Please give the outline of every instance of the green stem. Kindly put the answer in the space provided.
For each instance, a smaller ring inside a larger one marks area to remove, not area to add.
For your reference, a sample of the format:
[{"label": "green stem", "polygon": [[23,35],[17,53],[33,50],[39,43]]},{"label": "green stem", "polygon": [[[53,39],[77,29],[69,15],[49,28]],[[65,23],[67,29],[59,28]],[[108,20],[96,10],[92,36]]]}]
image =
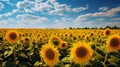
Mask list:
[{"label": "green stem", "polygon": [[109,54],[108,53],[105,55],[104,62],[103,63],[104,67],[107,67],[105,63],[107,60],[107,58]]},{"label": "green stem", "polygon": [[16,55],[16,44],[14,47],[13,53],[14,51],[14,67],[16,67],[16,60],[17,62]]},{"label": "green stem", "polygon": [[84,67],[84,64],[80,64],[80,67]]}]

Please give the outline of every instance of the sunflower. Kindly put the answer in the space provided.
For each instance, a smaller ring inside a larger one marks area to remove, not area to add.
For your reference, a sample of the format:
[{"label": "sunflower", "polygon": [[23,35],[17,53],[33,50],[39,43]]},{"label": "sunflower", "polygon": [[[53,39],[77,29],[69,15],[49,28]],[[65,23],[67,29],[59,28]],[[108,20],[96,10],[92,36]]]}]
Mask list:
[{"label": "sunflower", "polygon": [[69,39],[69,33],[64,33],[63,36],[65,39]]},{"label": "sunflower", "polygon": [[59,46],[60,49],[66,49],[68,47],[68,43],[66,41],[62,41],[62,42]]},{"label": "sunflower", "polygon": [[71,49],[70,56],[73,60],[73,61],[77,63],[82,64],[87,62],[91,59],[93,52],[89,45],[88,45],[84,43],[79,42],[75,44],[73,44],[73,47]]},{"label": "sunflower", "polygon": [[105,35],[107,36],[111,34],[111,30],[107,28],[104,32]]},{"label": "sunflower", "polygon": [[91,37],[95,35],[94,34],[92,31],[90,34]]},{"label": "sunflower", "polygon": [[61,39],[58,37],[54,35],[52,35],[48,42],[49,43],[52,45],[56,45],[57,46],[61,44]]},{"label": "sunflower", "polygon": [[40,55],[43,59],[46,64],[50,66],[53,66],[57,64],[59,60],[59,53],[57,49],[53,47],[55,46],[47,44],[45,45],[43,45],[41,51],[40,50]]},{"label": "sunflower", "polygon": [[23,43],[27,43],[31,40],[30,39],[29,37],[24,37],[23,41],[25,42]]},{"label": "sunflower", "polygon": [[90,35],[86,35],[85,38],[85,40],[89,40],[90,39]]},{"label": "sunflower", "polygon": [[114,35],[115,36],[111,36],[108,38],[107,45],[106,45],[108,49],[110,52],[119,50],[120,48],[120,36]]},{"label": "sunflower", "polygon": [[12,30],[8,31],[8,32],[5,37],[5,38],[8,42],[13,43],[17,42],[19,38],[19,36],[18,32],[14,30]]}]

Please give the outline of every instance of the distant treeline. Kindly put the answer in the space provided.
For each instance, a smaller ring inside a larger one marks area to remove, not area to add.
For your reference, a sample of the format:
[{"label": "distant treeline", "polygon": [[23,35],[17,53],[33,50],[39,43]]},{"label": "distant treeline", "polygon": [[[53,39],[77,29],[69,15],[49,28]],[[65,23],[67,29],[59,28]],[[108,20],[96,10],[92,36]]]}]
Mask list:
[{"label": "distant treeline", "polygon": [[[99,27],[94,27],[90,28],[90,27],[79,28],[78,26],[78,28],[70,27],[68,29],[107,29],[105,28],[114,29],[120,29],[120,27],[114,26],[105,26],[107,27],[103,27],[97,28]],[[64,28],[66,29],[68,28]]]}]

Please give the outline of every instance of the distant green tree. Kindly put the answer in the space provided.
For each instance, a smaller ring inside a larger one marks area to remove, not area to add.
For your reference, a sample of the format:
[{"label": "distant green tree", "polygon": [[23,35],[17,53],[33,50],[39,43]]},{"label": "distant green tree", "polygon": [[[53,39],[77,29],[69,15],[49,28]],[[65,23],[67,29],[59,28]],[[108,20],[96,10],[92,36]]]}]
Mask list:
[{"label": "distant green tree", "polygon": [[69,27],[69,29],[74,29],[71,27]]},{"label": "distant green tree", "polygon": [[104,28],[108,28],[111,29],[111,26],[107,26]]}]

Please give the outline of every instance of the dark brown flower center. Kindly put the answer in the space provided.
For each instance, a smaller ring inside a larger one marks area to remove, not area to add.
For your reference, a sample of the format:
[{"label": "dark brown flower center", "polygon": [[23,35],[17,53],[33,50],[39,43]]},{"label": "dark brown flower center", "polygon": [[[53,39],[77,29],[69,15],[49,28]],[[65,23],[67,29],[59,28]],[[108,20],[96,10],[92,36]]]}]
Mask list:
[{"label": "dark brown flower center", "polygon": [[85,57],[87,53],[87,49],[84,47],[79,47],[78,49],[77,47],[76,54],[79,58],[81,58]]},{"label": "dark brown flower center", "polygon": [[48,49],[46,52],[46,57],[51,60],[53,60],[55,55],[54,54],[53,50],[52,49]]},{"label": "dark brown flower center", "polygon": [[82,37],[80,36],[79,34],[78,38]]},{"label": "dark brown flower center", "polygon": [[113,38],[110,42],[111,47],[117,47],[119,44],[119,39],[117,38]]},{"label": "dark brown flower center", "polygon": [[71,37],[74,35],[70,34],[70,38]]},{"label": "dark brown flower center", "polygon": [[91,36],[93,36],[93,33],[91,33]]},{"label": "dark brown flower center", "polygon": [[105,34],[108,35],[110,35],[110,30],[106,30]]},{"label": "dark brown flower center", "polygon": [[67,37],[67,34],[65,34],[65,37]]},{"label": "dark brown flower center", "polygon": [[67,45],[64,43],[62,43],[62,47],[65,47]]},{"label": "dark brown flower center", "polygon": [[29,38],[25,38],[25,41],[29,41]]},{"label": "dark brown flower center", "polygon": [[13,40],[16,39],[17,36],[16,33],[12,32],[9,37],[11,37],[9,38]]}]

